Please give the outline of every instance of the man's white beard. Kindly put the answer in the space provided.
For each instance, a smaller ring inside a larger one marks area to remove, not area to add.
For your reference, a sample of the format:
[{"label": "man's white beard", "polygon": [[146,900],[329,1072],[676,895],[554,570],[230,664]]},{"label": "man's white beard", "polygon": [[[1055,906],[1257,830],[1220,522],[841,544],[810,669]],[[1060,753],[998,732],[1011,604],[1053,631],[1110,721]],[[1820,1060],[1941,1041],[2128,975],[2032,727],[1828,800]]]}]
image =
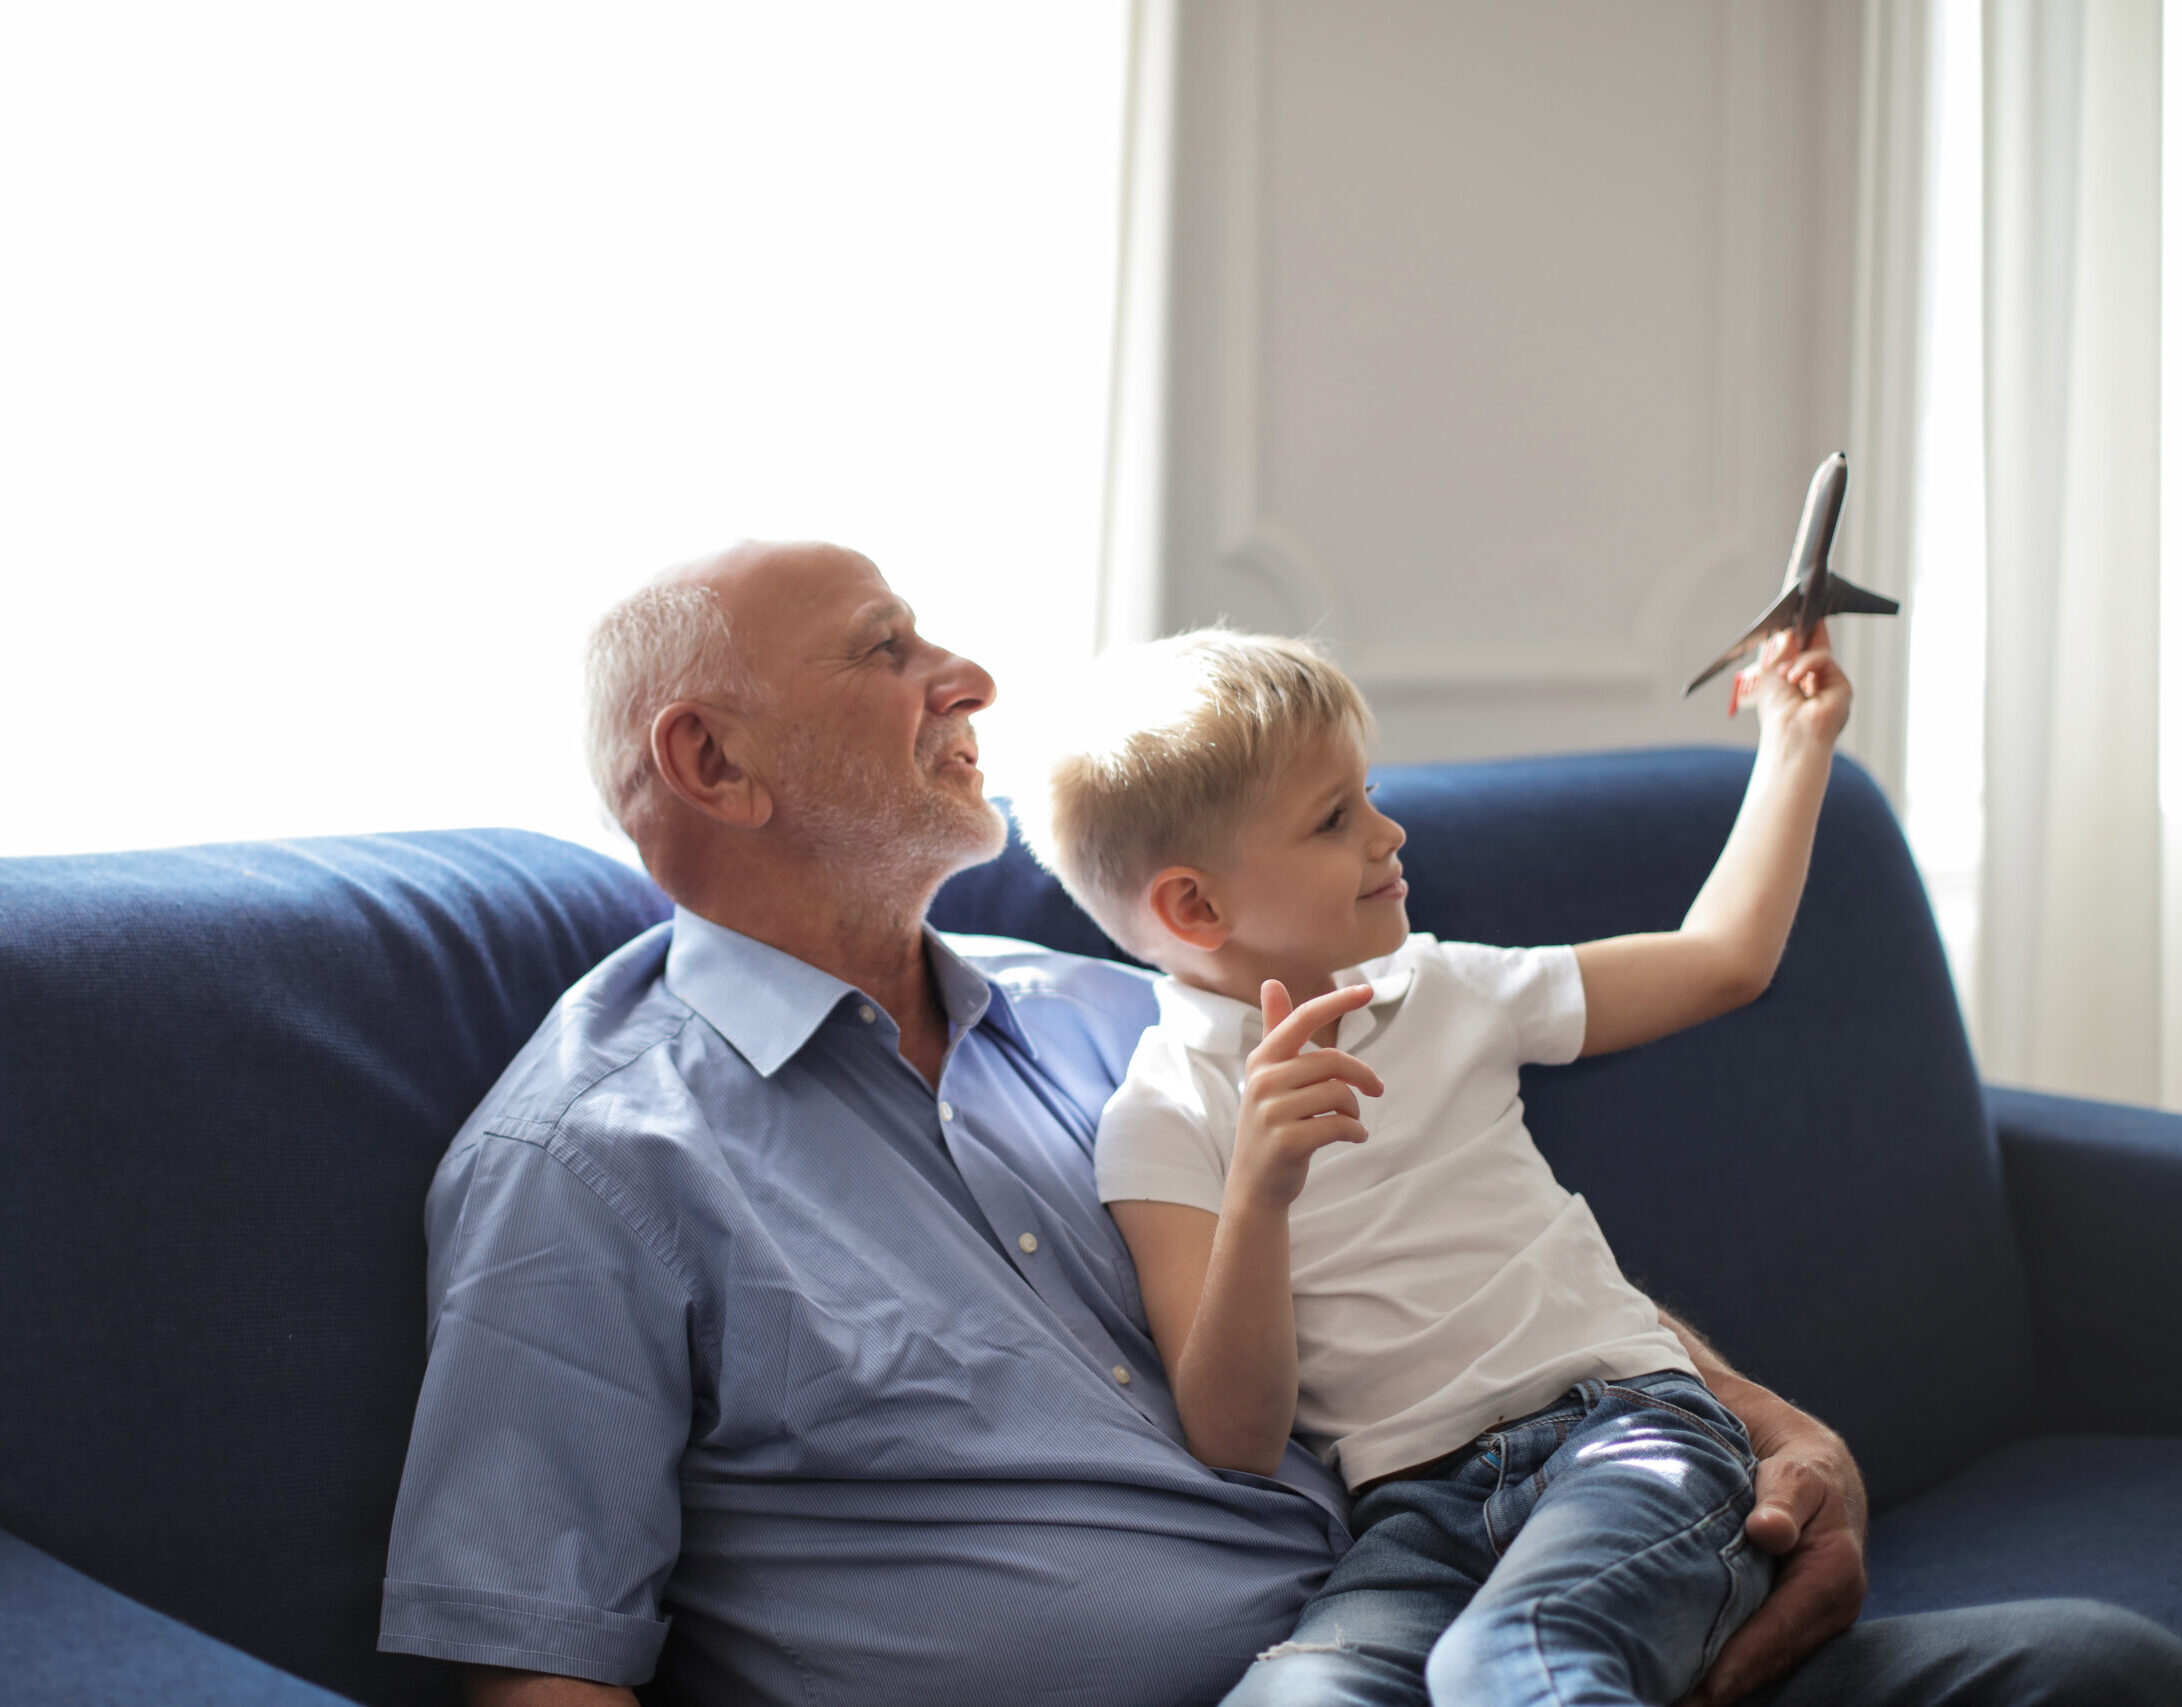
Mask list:
[{"label": "man's white beard", "polygon": [[913,890],[927,893],[955,872],[995,857],[1006,844],[1006,823],[998,809],[969,790],[940,782],[933,771],[945,753],[962,738],[962,727],[929,729],[920,744],[913,774],[887,764],[867,750],[842,750],[798,729],[784,732],[778,747],[778,809],[786,811],[814,857],[839,879],[893,899]]}]

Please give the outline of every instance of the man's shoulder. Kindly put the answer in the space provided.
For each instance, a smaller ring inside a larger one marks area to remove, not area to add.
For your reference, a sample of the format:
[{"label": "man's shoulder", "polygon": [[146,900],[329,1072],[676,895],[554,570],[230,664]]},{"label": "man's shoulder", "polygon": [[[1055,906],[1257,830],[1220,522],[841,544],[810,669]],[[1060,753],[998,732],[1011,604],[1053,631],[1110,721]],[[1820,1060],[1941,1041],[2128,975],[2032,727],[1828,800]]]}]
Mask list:
[{"label": "man's shoulder", "polygon": [[563,993],[475,1110],[455,1145],[488,1131],[544,1137],[563,1128],[577,1106],[640,1061],[676,1039],[695,1018],[691,1009],[668,989],[663,978],[672,925],[663,923],[647,930],[605,958]]},{"label": "man's shoulder", "polygon": [[1123,1075],[1141,1035],[1157,1016],[1153,973],[1122,963],[1054,950],[1026,941],[995,936],[943,933],[947,944],[1004,995],[1043,1064],[1093,1116]]}]

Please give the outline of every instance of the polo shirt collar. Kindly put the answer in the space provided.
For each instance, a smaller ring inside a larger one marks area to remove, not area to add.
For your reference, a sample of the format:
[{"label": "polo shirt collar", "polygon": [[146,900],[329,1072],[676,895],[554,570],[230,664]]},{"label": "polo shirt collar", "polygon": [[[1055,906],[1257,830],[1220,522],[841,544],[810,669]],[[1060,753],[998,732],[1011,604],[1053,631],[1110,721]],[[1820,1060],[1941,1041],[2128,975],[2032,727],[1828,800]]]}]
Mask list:
[{"label": "polo shirt collar", "polygon": [[[1189,1049],[1217,1056],[1241,1057],[1256,1047],[1265,1034],[1260,1006],[1187,984],[1171,976],[1162,976],[1155,985],[1161,1025]],[[1373,1016],[1372,1031],[1384,1020],[1382,1011],[1405,995],[1415,975],[1404,950],[1393,955],[1334,975],[1337,989],[1369,980],[1374,993],[1364,1012]],[[1348,1032],[1358,1016],[1345,1016],[1343,1031]],[[1353,1040],[1344,1036],[1344,1047]]]},{"label": "polo shirt collar", "polygon": [[[665,972],[666,987],[701,1016],[764,1077],[770,1078],[812,1038],[822,1024],[848,999],[870,1000],[865,994],[843,980],[777,948],[676,907]],[[1004,991],[988,982],[927,925],[924,942],[951,1031],[958,1036],[988,1020],[1027,1050],[1030,1044]]]}]

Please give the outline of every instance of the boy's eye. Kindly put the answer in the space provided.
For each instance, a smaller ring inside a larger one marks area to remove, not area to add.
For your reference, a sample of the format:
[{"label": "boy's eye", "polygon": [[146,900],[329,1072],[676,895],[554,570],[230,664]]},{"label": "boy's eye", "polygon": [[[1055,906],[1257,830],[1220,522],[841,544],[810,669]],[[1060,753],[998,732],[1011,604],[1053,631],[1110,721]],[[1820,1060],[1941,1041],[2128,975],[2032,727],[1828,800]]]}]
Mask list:
[{"label": "boy's eye", "polygon": [[1344,826],[1348,816],[1346,807],[1336,807],[1320,827],[1324,830],[1331,831],[1338,830]]}]

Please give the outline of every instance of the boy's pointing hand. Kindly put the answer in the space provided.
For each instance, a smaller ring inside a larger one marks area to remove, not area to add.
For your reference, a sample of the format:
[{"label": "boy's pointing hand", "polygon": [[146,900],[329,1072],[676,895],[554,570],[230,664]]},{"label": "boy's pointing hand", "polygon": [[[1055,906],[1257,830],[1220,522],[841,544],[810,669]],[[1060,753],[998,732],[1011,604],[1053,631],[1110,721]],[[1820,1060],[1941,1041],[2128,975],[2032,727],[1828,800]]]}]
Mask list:
[{"label": "boy's pointing hand", "polygon": [[1345,986],[1293,1008],[1285,985],[1270,979],[1260,989],[1265,1038],[1247,1059],[1231,1184],[1267,1205],[1285,1209],[1301,1193],[1313,1154],[1329,1142],[1361,1142],[1367,1137],[1356,1093],[1377,1097],[1385,1088],[1374,1071],[1358,1059],[1338,1049],[1305,1050],[1313,1034],[1371,1001],[1370,985]]}]

